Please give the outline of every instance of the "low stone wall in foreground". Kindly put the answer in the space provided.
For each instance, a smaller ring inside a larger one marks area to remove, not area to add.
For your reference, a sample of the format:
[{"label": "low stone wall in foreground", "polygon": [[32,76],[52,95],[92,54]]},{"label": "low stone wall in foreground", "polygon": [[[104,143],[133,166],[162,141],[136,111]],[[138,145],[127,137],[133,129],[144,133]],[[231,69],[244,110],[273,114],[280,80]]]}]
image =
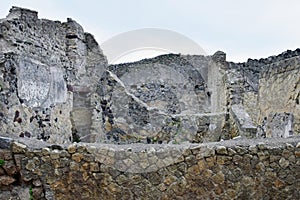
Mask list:
[{"label": "low stone wall in foreground", "polygon": [[1,137],[0,142],[0,199],[29,199],[31,195],[35,199],[160,199],[300,199],[300,137],[271,139],[241,139],[225,141],[216,143],[168,145],[153,144],[149,145],[141,144],[119,145],[76,143],[66,146],[54,145],[26,138],[16,140]]}]

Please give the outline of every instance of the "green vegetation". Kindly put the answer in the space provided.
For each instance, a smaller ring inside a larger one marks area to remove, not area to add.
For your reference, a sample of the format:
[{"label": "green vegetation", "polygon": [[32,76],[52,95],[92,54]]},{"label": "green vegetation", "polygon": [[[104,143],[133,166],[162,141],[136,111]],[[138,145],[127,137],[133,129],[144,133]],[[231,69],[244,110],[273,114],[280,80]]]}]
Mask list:
[{"label": "green vegetation", "polygon": [[178,144],[180,143],[176,140],[172,141],[172,144]]},{"label": "green vegetation", "polygon": [[33,200],[33,193],[32,186],[30,186],[29,191],[30,199],[28,200]]},{"label": "green vegetation", "polygon": [[5,160],[0,159],[0,167],[4,165],[5,164]]}]

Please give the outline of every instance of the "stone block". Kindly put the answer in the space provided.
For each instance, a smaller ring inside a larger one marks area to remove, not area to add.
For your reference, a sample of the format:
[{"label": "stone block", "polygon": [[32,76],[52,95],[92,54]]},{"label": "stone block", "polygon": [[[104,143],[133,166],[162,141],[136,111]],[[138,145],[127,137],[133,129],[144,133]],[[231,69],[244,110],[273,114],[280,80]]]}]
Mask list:
[{"label": "stone block", "polygon": [[3,176],[0,176],[0,185],[3,186],[7,186],[15,182],[16,181],[13,177],[5,175],[1,175]]},{"label": "stone block", "polygon": [[294,135],[293,130],[293,124],[294,118],[292,113],[277,113],[275,114],[270,114],[268,118],[267,123],[266,136],[269,137],[279,137],[286,138]]},{"label": "stone block", "polygon": [[14,160],[9,160],[11,161],[6,161],[2,167],[8,175],[13,177],[18,171],[18,170],[13,161]]},{"label": "stone block", "polygon": [[236,123],[238,127],[240,135],[247,138],[252,138],[256,137],[256,135],[257,129],[249,115],[244,108],[244,106],[240,104],[236,104],[231,106],[230,113],[233,119]]},{"label": "stone block", "polygon": [[11,138],[1,137],[0,138],[0,149],[9,149],[13,140]]},{"label": "stone block", "polygon": [[12,152],[15,153],[25,153],[27,150],[27,146],[21,143],[17,142],[13,142],[12,145]]}]

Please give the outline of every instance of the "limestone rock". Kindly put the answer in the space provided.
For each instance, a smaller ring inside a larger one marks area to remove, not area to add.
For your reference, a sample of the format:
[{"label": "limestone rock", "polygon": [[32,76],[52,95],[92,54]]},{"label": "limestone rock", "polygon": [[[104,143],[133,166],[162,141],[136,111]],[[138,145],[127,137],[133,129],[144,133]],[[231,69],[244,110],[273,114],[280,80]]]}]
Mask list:
[{"label": "limestone rock", "polygon": [[105,56],[92,35],[84,32],[83,28],[75,20],[68,18],[66,22],[62,22],[39,19],[36,11],[13,7],[8,16],[0,21],[1,32],[0,61],[0,109],[0,132],[18,137],[35,138],[53,143],[89,142],[128,143],[181,143],[186,141],[200,143],[230,139],[239,135],[243,137],[289,137],[299,132],[299,51],[288,51],[276,56],[258,60],[249,59],[246,63],[226,62],[226,53],[219,51],[211,56],[170,54],[135,62],[108,66]]},{"label": "limestone rock", "polygon": [[[88,93],[93,93],[95,87],[102,73],[106,67],[107,62],[99,46],[91,34],[85,34],[81,26],[71,19],[64,23],[42,19],[38,19],[37,12],[17,7],[13,7],[7,17],[0,22],[1,32],[0,48],[1,66],[0,80],[1,90],[0,107],[3,112],[1,115],[6,120],[0,120],[1,132],[23,137],[27,136],[58,143],[68,143],[77,137],[83,137],[89,134],[92,124],[80,124],[82,120],[72,119],[72,112],[77,109],[76,104],[78,100],[76,88],[91,88]],[[79,117],[82,112],[89,112],[88,118],[92,118],[93,108],[77,112]],[[10,109],[4,110],[4,105]],[[83,128],[80,126],[88,126]]]},{"label": "limestone rock", "polygon": [[12,149],[13,153],[25,153],[27,149],[27,146],[18,142],[14,142],[12,145]]},{"label": "limestone rock", "polygon": [[1,175],[3,176],[0,176],[0,185],[6,185],[6,186],[11,184],[15,182],[16,180],[13,178],[9,176],[3,175],[5,176]]}]

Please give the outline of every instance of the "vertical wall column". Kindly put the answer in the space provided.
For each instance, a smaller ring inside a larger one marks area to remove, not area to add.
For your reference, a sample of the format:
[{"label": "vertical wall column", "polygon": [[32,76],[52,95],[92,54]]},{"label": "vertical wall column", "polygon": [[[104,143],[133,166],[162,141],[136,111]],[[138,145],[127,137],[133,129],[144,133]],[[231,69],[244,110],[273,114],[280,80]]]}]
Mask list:
[{"label": "vertical wall column", "polygon": [[71,112],[72,123],[73,127],[72,131],[73,137],[73,141],[92,142],[94,141],[91,137],[90,139],[90,131],[92,123],[92,109],[90,99],[90,90],[88,87],[78,86],[73,86],[73,109]]},{"label": "vertical wall column", "polygon": [[225,110],[226,101],[225,94],[225,85],[223,82],[224,71],[226,66],[226,55],[224,52],[218,51],[212,57],[208,70],[208,90],[211,102],[210,106],[211,108],[211,113],[222,112],[226,111]]}]

